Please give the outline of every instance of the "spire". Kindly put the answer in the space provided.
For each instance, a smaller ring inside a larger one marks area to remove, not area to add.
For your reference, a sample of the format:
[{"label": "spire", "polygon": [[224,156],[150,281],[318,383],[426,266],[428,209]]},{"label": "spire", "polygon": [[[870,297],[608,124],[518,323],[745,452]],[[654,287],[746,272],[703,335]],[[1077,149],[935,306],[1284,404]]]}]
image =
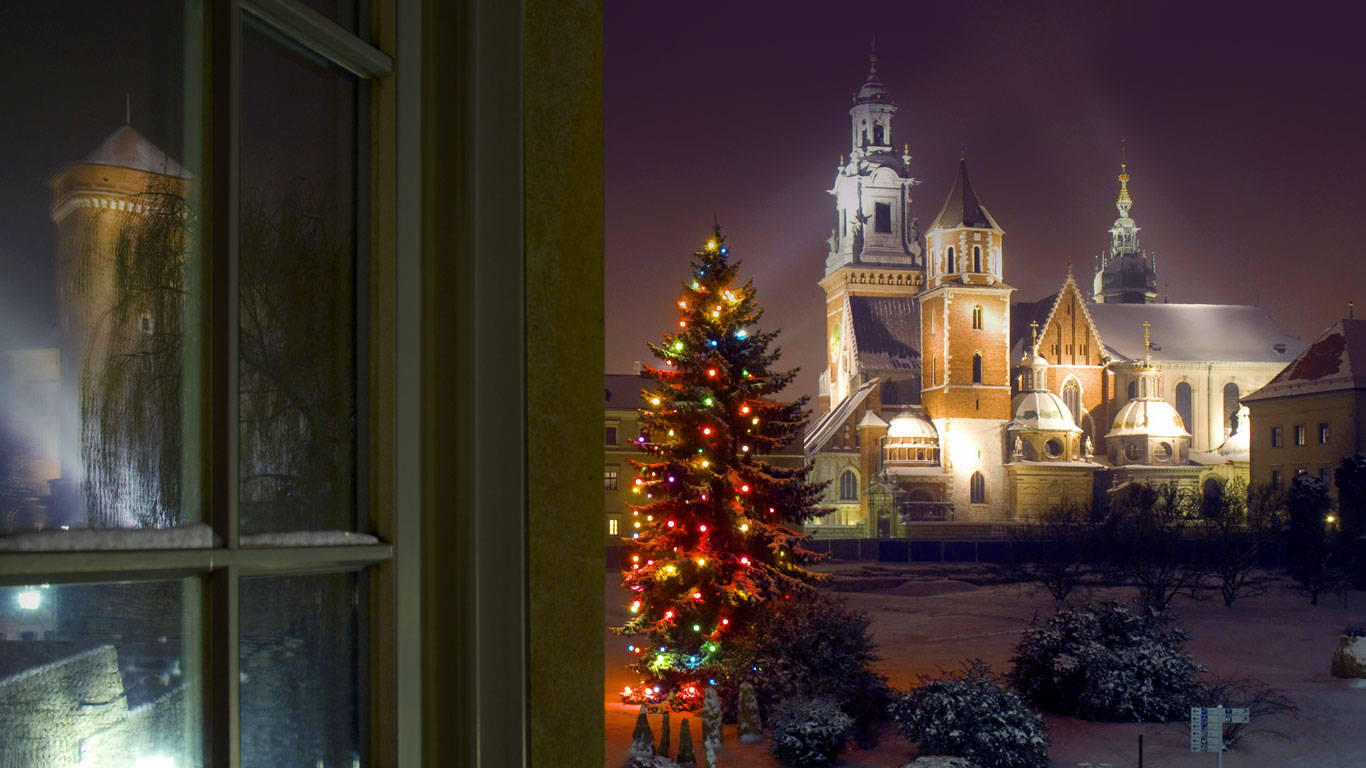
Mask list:
[{"label": "spire", "polygon": [[947,229],[965,227],[990,229],[996,227],[995,223],[986,212],[976,196],[968,176],[965,159],[960,157],[959,171],[955,182],[941,211],[930,228]]},{"label": "spire", "polygon": [[1037,355],[1038,337],[1038,323],[1036,319],[1030,323],[1032,338],[1031,348]]},{"label": "spire", "polygon": [[877,63],[876,44],[876,38],[874,35],[871,40],[869,60],[869,79],[871,80],[875,78],[877,73],[876,68]]},{"label": "spire", "polygon": [[1121,185],[1119,194],[1116,205],[1121,218],[1129,218],[1129,212],[1132,206],[1132,201],[1127,186],[1130,177],[1127,171],[1127,165],[1125,145],[1125,140],[1121,139],[1121,172],[1117,177]]},{"label": "spire", "polygon": [[1147,320],[1142,323],[1144,330],[1144,367],[1152,367],[1151,351],[1150,328],[1151,323]]}]

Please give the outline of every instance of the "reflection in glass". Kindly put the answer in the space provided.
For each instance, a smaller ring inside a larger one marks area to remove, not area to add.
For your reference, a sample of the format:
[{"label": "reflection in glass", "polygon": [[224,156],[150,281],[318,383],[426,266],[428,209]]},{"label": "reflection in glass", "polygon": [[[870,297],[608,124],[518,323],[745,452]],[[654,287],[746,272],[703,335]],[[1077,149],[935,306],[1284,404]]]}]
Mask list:
[{"label": "reflection in glass", "polygon": [[137,764],[195,765],[200,751],[199,671],[192,633],[198,621],[198,581],[56,586],[38,585],[0,589],[0,765],[16,768],[46,768],[50,766],[133,766]]},{"label": "reflection in glass", "polygon": [[351,529],[356,525],[357,367],[357,153],[358,85],[353,77],[250,26],[243,42],[242,200],[240,234],[240,492],[243,533],[296,530]]},{"label": "reflection in glass", "polygon": [[264,768],[332,766],[347,768],[363,762],[360,747],[360,654],[361,630],[359,612],[364,593],[364,577],[357,573],[305,576],[248,578],[241,582],[241,681],[242,763],[246,768]]},{"label": "reflection in glass", "polygon": [[40,3],[8,5],[0,32],[0,82],[8,95],[6,119],[0,123],[0,144],[10,150],[0,168],[0,266],[6,278],[0,286],[0,534],[66,527],[164,527],[197,519],[197,511],[181,501],[193,497],[182,474],[182,446],[192,425],[181,417],[198,406],[187,397],[181,374],[197,352],[187,331],[197,321],[186,274],[196,264],[193,155],[183,149],[198,144],[184,129],[197,124],[194,83],[183,76],[199,69],[183,24],[199,13],[195,0],[155,0],[131,5]]}]

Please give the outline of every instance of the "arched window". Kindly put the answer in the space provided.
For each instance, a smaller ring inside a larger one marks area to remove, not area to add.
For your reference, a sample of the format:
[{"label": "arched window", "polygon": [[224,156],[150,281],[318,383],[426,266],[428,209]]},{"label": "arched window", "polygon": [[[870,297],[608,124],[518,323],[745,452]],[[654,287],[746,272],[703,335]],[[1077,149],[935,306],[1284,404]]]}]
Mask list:
[{"label": "arched window", "polygon": [[1183,426],[1189,431],[1192,424],[1192,389],[1190,384],[1186,382],[1181,382],[1177,384],[1175,392],[1175,407],[1183,422]]},{"label": "arched window", "polygon": [[981,305],[974,305],[972,312],[972,325],[973,329],[979,330],[983,328],[983,309]]},{"label": "arched window", "polygon": [[954,273],[957,271],[955,253],[954,247],[950,246],[947,250],[947,266],[946,273]]},{"label": "arched window", "polygon": [[840,475],[839,486],[839,497],[841,501],[858,501],[858,496],[857,479],[855,473],[851,470],[846,470]]},{"label": "arched window", "polygon": [[973,246],[973,271],[978,273],[982,272],[981,251],[981,246]]},{"label": "arched window", "polygon": [[1129,381],[1127,388],[1127,397],[1129,400],[1133,400],[1137,398],[1137,381]]},{"label": "arched window", "polygon": [[884,126],[880,123],[874,123],[874,144],[878,146],[884,145]]},{"label": "arched window", "polygon": [[1069,379],[1063,389],[1063,401],[1071,413],[1074,423],[1080,426],[1081,422],[1080,387],[1075,379]]},{"label": "arched window", "polygon": [[1237,384],[1230,382],[1225,385],[1223,390],[1224,406],[1224,424],[1231,434],[1237,429],[1236,414],[1239,407],[1240,390]]},{"label": "arched window", "polygon": [[985,494],[985,479],[983,474],[979,471],[973,473],[970,479],[970,501],[974,504],[982,504],[986,503]]},{"label": "arched window", "polygon": [[974,353],[972,369],[972,383],[977,384],[982,383],[983,376],[982,367],[982,355],[979,353]]}]

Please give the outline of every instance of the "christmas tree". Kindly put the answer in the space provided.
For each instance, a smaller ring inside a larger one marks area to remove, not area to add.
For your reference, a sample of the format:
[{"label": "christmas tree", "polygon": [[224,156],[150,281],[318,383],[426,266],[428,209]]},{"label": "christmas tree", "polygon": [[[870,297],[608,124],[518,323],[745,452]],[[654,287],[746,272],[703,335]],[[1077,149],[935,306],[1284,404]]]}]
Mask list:
[{"label": "christmas tree", "polygon": [[640,502],[633,507],[624,585],[632,591],[631,617],[618,632],[647,638],[627,646],[644,681],[621,695],[629,701],[668,699],[681,708],[699,704],[706,684],[722,673],[726,640],[745,630],[748,618],[762,601],[786,597],[815,579],[805,567],[819,557],[802,546],[805,537],[794,527],[818,514],[815,504],[825,485],[806,482],[810,467],[782,468],[757,459],[758,455],[775,453],[796,436],[807,418],[806,397],[788,403],[772,399],[796,374],[770,371],[780,353],[768,350],[776,335],[755,330],[760,314],[752,283],[740,284],[719,227],[694,259],[692,277],[679,300],[679,327],[650,349],[663,365],[643,369],[653,385],[645,390],[638,447],[654,459],[634,463],[638,473],[633,490]]}]

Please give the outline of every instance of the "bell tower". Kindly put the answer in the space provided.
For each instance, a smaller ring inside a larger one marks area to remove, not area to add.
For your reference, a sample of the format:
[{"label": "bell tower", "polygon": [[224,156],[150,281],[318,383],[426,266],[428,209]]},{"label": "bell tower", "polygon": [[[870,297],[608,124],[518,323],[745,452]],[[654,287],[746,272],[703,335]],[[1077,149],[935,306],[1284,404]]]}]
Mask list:
[{"label": "bell tower", "polygon": [[922,371],[922,402],[934,418],[1008,419],[1010,414],[1010,360],[1009,353],[1010,297],[1014,289],[1003,282],[1003,231],[976,197],[968,176],[965,159],[961,158],[957,178],[940,213],[926,234],[928,273],[928,287],[920,298]]},{"label": "bell tower", "polygon": [[1129,176],[1126,161],[1122,159],[1121,172],[1117,178],[1120,183],[1120,190],[1115,204],[1119,215],[1110,230],[1111,242],[1109,250],[1098,257],[1093,287],[1094,300],[1099,303],[1154,303],[1158,296],[1155,260],[1139,247],[1139,228],[1130,216],[1133,201],[1128,189]]},{"label": "bell tower", "polygon": [[918,222],[910,215],[911,191],[920,182],[911,176],[909,147],[905,143],[898,153],[893,142],[893,119],[899,110],[878,74],[875,44],[869,55],[867,78],[851,99],[849,155],[840,157],[833,186],[827,192],[836,199],[836,223],[828,240],[829,248],[821,286],[826,296],[827,326],[827,367],[820,380],[819,407],[823,412],[837,404],[863,384],[846,308],[850,296],[912,298],[924,285],[923,241]]}]

